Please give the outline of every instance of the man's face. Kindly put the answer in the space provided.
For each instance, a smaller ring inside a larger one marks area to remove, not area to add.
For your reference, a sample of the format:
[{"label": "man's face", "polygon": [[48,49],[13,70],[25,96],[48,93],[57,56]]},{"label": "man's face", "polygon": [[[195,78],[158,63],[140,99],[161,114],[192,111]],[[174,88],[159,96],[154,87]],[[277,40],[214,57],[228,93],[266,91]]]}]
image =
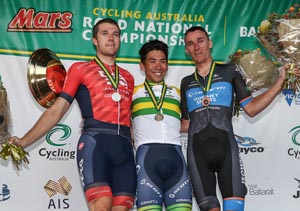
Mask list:
[{"label": "man's face", "polygon": [[119,49],[120,45],[120,35],[118,27],[112,24],[108,23],[103,23],[98,26],[99,30],[96,38],[93,38],[93,43],[96,47],[97,49],[97,53],[103,56],[115,56],[117,53]]},{"label": "man's face", "polygon": [[151,50],[153,51],[149,51],[147,55],[144,63],[140,63],[140,65],[141,69],[145,72],[146,78],[149,81],[157,83],[162,82],[167,72],[168,68],[168,62],[166,56],[163,51],[159,50]]},{"label": "man's face", "polygon": [[193,32],[189,32],[185,37],[185,45],[186,53],[191,56],[191,57],[196,64],[202,63],[206,61],[207,59],[211,57],[211,54],[210,49],[212,48],[212,44],[211,40],[208,39],[205,33],[199,30],[197,30]]}]

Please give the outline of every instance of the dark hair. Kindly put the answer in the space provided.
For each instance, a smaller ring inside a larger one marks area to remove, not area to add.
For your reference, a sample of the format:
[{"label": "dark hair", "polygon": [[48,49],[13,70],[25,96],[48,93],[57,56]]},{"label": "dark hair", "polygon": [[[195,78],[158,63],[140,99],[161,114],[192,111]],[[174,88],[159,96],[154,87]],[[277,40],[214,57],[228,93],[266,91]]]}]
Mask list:
[{"label": "dark hair", "polygon": [[96,38],[97,36],[98,30],[99,32],[99,28],[98,26],[104,23],[107,23],[117,26],[118,30],[119,28],[119,32],[120,34],[120,29],[118,23],[114,20],[110,18],[105,18],[100,20],[94,25],[93,30],[93,37]]},{"label": "dark hair", "polygon": [[185,33],[185,35],[186,37],[188,33],[193,32],[198,30],[204,32],[208,40],[210,39],[208,33],[207,32],[203,27],[199,26],[192,26],[192,27],[188,29]]},{"label": "dark hair", "polygon": [[144,44],[141,48],[139,52],[140,58],[142,63],[144,63],[147,55],[150,51],[155,50],[159,50],[163,51],[167,59],[168,57],[168,45],[163,42],[159,40],[155,39],[156,40],[151,40]]}]

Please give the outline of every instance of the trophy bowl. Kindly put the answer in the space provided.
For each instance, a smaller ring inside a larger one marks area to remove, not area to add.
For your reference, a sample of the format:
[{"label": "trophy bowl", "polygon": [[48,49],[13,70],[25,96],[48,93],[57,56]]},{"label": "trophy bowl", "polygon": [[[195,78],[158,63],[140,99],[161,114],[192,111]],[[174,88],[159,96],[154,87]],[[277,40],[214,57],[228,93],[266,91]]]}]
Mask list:
[{"label": "trophy bowl", "polygon": [[46,48],[42,48],[33,52],[30,57],[28,62],[27,69],[27,77],[29,86],[32,94],[35,99],[39,104],[45,108],[51,107],[62,90],[66,75],[66,71],[64,67],[59,59],[55,53],[50,50]]}]

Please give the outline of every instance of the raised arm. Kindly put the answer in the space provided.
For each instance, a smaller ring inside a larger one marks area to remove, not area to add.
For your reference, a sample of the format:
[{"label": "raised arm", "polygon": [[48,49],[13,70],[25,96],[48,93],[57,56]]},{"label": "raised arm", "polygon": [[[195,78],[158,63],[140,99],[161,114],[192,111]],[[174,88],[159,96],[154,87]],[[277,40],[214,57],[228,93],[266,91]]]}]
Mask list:
[{"label": "raised arm", "polygon": [[274,85],[269,89],[265,92],[253,98],[247,105],[243,107],[243,109],[250,117],[254,117],[256,115],[268,106],[275,98],[280,92],[282,90],[284,81],[286,77],[286,72],[288,69],[289,68],[288,65],[286,65],[281,68],[281,73],[278,79]]}]

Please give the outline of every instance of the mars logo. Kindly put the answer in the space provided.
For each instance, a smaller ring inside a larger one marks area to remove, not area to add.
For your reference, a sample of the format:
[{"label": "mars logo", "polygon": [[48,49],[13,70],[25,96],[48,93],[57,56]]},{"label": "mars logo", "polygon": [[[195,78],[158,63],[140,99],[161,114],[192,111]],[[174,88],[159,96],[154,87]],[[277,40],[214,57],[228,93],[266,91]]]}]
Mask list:
[{"label": "mars logo", "polygon": [[62,194],[60,195],[68,196],[71,191],[72,187],[71,185],[65,177],[63,176],[56,182],[52,180],[49,180],[44,187],[45,192],[46,192],[51,199],[50,200],[48,205],[48,209],[52,208],[57,209],[62,209],[60,208],[66,209],[70,207],[68,198],[59,198],[53,199],[52,197],[58,193]]},{"label": "mars logo", "polygon": [[240,154],[241,153],[245,154],[252,153],[260,153],[264,152],[264,148],[262,147],[257,147],[256,145],[260,144],[258,143],[257,143],[255,139],[250,137],[243,137],[236,135],[235,136],[236,140],[239,145]]},{"label": "mars logo", "polygon": [[62,33],[71,32],[72,30],[71,26],[72,22],[71,20],[73,15],[69,12],[37,12],[33,9],[21,8],[15,16],[11,21],[8,26],[7,31],[12,32],[20,31],[39,32],[58,32]]}]

